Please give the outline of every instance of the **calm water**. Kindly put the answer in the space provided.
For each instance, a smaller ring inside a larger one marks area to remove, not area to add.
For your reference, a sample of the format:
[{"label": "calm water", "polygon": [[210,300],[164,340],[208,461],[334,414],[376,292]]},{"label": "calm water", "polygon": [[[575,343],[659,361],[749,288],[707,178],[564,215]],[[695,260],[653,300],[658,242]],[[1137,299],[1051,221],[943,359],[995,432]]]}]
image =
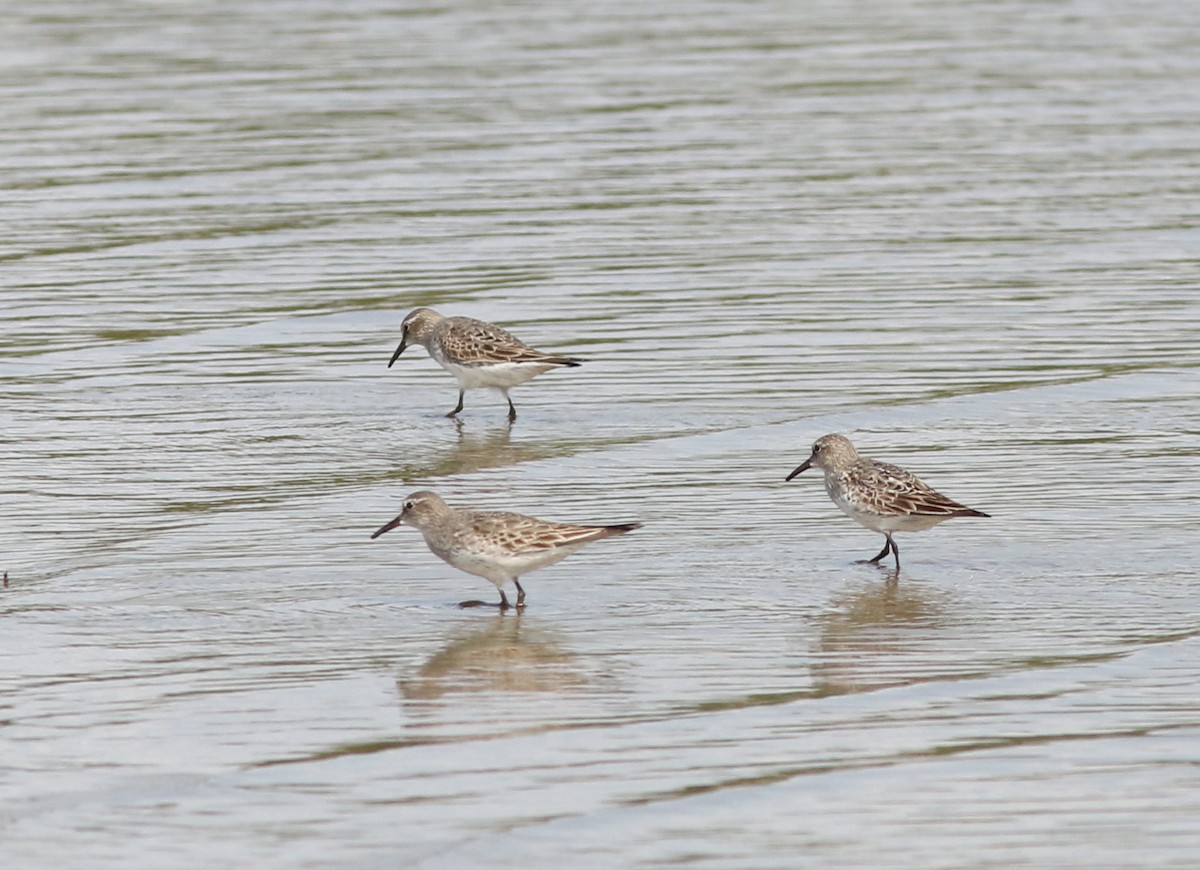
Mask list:
[{"label": "calm water", "polygon": [[[49,2],[7,6],[0,20],[2,287],[0,291],[0,563],[11,582],[0,594],[0,857],[11,867],[471,867],[1194,867],[1200,845],[1200,586],[1196,574],[1196,458],[1200,450],[1200,111],[1200,5],[1179,2],[499,3]],[[368,540],[413,488],[434,488],[454,502],[581,521],[642,520],[647,526],[527,579],[530,606],[521,616],[453,607],[492,588],[435,560],[411,529]],[[903,538],[903,576],[856,564],[882,542],[835,511],[814,473],[783,483],[816,435],[847,431],[868,454],[908,466],[948,494],[994,515]],[[455,403],[455,383],[419,351],[386,369],[404,312],[423,304],[501,322],[532,343],[590,360],[514,392],[521,417],[510,430],[499,397],[472,393],[460,427],[440,416]]]}]

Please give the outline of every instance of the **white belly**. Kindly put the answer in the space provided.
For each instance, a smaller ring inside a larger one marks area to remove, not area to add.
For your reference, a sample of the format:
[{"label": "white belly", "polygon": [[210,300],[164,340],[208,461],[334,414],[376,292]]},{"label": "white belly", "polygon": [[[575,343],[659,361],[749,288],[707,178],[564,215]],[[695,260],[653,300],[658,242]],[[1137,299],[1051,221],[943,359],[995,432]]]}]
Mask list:
[{"label": "white belly", "polygon": [[438,359],[439,364],[454,376],[462,389],[476,389],[483,388],[506,389],[519,385],[555,366],[542,363],[500,363],[470,366],[460,365],[448,360]]},{"label": "white belly", "polygon": [[431,548],[443,560],[462,571],[487,579],[499,588],[532,571],[557,563],[578,549],[583,544],[578,544],[518,555],[484,554],[463,549],[443,551]]}]

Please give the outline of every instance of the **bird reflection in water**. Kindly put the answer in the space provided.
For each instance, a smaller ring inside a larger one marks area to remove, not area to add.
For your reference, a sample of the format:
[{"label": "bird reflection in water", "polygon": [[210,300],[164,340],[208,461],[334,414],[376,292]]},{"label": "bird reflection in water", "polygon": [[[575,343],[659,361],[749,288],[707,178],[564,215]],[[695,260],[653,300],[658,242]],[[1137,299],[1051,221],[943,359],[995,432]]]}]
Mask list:
[{"label": "bird reflection in water", "polygon": [[540,438],[513,442],[511,424],[503,424],[475,427],[456,419],[454,425],[457,437],[444,452],[416,462],[407,461],[397,466],[393,473],[396,478],[409,482],[418,480],[444,477],[457,474],[466,474],[485,469],[510,466],[523,462],[540,460],[570,453],[578,446],[567,438],[561,440]]},{"label": "bird reflection in water", "polygon": [[556,692],[585,684],[586,680],[571,654],[544,632],[525,629],[522,615],[500,614],[481,628],[475,627],[457,636],[427,660],[414,675],[397,681],[400,692],[406,700],[435,699],[458,693],[489,692]]},{"label": "bird reflection in water", "polygon": [[822,616],[819,645],[821,660],[813,667],[813,677],[820,694],[845,694],[919,682],[935,676],[930,667],[929,650],[947,620],[946,593],[927,589],[918,585],[898,583],[897,571],[889,571],[885,580],[869,583],[835,600],[831,611]]},{"label": "bird reflection in water", "polygon": [[454,424],[457,438],[454,448],[448,452],[442,460],[443,468],[435,470],[434,475],[468,473],[490,467],[512,464],[525,458],[522,453],[535,449],[529,446],[512,444],[512,423],[483,427],[474,432],[460,420],[455,417]]}]

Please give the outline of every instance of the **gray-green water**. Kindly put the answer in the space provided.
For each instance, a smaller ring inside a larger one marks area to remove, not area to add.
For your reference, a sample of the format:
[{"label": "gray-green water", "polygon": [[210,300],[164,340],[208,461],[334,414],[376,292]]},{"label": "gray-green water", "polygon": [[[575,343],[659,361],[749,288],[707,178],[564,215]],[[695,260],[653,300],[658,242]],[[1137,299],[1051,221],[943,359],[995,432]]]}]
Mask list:
[{"label": "gray-green water", "polygon": [[[0,240],[0,565],[11,581],[0,593],[0,856],[8,867],[387,867],[532,866],[873,867],[1193,867],[1200,852],[1200,618],[1196,460],[1200,447],[1200,52],[1200,5],[1179,2],[497,3],[50,2],[3,8]],[[367,540],[411,488],[433,488],[455,502],[579,521],[643,520],[646,527],[528,578],[524,615],[455,609],[492,588],[435,560],[410,529]],[[882,541],[837,512],[812,474],[782,483],[818,434],[847,431],[869,455],[908,466],[946,493],[994,515],[900,538],[906,567],[898,582],[853,560],[875,554]],[[590,360],[514,392],[521,417],[510,431],[497,396],[471,394],[460,427],[440,416],[455,403],[455,383],[418,351],[385,369],[404,312],[423,303],[503,323],[533,344]]]}]

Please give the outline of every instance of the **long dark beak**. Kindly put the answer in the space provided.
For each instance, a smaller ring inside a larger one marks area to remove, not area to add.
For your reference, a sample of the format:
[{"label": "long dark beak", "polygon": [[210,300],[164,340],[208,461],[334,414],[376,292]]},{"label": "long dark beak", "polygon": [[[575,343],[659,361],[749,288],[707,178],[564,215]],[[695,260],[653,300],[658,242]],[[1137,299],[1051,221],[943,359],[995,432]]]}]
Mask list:
[{"label": "long dark beak", "polygon": [[372,540],[393,529],[402,524],[402,514],[401,514],[381,527],[370,536]]},{"label": "long dark beak", "polygon": [[812,465],[812,459],[811,457],[794,470],[785,478],[785,482],[792,480],[796,476],[809,469]]},{"label": "long dark beak", "polygon": [[403,335],[401,340],[396,350],[392,356],[388,364],[389,370],[407,347],[407,330]]}]

